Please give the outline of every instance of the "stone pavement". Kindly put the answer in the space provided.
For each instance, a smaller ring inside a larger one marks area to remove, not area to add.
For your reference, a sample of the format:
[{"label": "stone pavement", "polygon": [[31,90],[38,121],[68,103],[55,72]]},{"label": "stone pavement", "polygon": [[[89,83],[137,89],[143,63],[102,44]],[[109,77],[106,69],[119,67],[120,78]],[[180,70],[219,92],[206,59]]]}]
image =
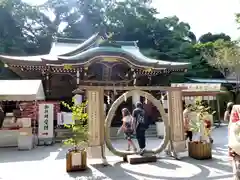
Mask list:
[{"label": "stone pavement", "polygon": [[[157,163],[152,163],[136,165],[129,165],[131,164],[121,162],[121,158],[115,156],[109,152],[107,152],[107,157],[111,166],[103,167],[100,165],[89,165],[89,170],[85,172],[80,172],[68,174],[65,170],[65,154],[66,148],[62,148],[58,145],[43,147],[39,147],[31,151],[18,151],[13,148],[6,148],[0,149],[0,180],[41,180],[45,179],[48,180],[52,179],[61,180],[74,180],[72,179],[82,180],[86,179],[93,180],[170,180],[228,180],[232,179],[231,168],[227,154],[227,126],[215,129],[213,133],[214,144],[213,159],[200,161],[189,158],[185,156],[181,161],[174,160],[170,158],[165,158],[162,156]],[[118,148],[126,148],[126,142],[123,140],[117,140],[113,142]],[[158,144],[160,140],[152,138],[148,140],[148,147],[151,148]],[[96,160],[92,160],[89,162],[96,162]]]}]

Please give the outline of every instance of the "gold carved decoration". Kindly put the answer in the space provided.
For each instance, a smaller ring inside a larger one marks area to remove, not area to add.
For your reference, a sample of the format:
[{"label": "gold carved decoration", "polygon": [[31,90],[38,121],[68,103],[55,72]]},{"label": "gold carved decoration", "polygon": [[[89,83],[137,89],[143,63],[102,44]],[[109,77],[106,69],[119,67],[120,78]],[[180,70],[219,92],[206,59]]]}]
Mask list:
[{"label": "gold carved decoration", "polygon": [[118,62],[120,61],[116,58],[112,57],[103,57],[102,62]]},{"label": "gold carved decoration", "polygon": [[144,69],[144,71],[148,72],[152,72],[152,68],[148,68]]},{"label": "gold carved decoration", "polygon": [[64,69],[67,70],[72,70],[73,69],[72,65],[68,64],[64,64]]}]

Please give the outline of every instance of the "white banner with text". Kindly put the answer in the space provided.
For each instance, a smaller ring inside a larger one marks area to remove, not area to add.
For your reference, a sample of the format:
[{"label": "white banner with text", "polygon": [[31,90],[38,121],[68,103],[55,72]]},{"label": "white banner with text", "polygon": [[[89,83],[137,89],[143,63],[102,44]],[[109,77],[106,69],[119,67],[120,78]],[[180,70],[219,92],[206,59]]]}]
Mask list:
[{"label": "white banner with text", "polygon": [[39,104],[39,118],[38,133],[38,137],[41,138],[53,138],[54,136],[54,105],[52,104]]}]

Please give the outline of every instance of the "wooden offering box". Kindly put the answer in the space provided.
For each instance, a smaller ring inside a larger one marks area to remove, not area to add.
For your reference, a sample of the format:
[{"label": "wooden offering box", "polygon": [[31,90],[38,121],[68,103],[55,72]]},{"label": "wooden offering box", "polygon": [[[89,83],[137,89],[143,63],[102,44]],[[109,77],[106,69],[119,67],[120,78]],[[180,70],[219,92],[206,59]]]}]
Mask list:
[{"label": "wooden offering box", "polygon": [[191,157],[198,160],[202,160],[211,159],[212,157],[212,145],[211,143],[195,142],[190,142],[189,141],[188,146],[189,157]]},{"label": "wooden offering box", "polygon": [[68,152],[66,155],[66,171],[68,172],[79,171],[83,171],[87,169],[87,152],[84,150],[77,152]]}]

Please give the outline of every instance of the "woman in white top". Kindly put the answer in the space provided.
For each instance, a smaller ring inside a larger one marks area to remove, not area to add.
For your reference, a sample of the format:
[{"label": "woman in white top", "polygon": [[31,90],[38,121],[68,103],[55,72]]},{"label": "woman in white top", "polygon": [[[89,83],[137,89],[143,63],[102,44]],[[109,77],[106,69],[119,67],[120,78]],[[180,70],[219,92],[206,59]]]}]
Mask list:
[{"label": "woman in white top", "polygon": [[123,115],[122,121],[122,125],[119,130],[118,133],[120,133],[120,131],[123,131],[128,142],[128,146],[127,151],[130,151],[131,146],[132,146],[134,151],[137,151],[136,147],[133,141],[132,140],[133,133],[135,132],[135,124],[131,115],[128,109],[127,108],[123,108],[122,111],[122,117]]},{"label": "woman in white top", "polygon": [[230,158],[231,156],[233,172],[234,178],[232,179],[236,180],[240,180],[240,144],[239,146],[240,140],[239,136],[240,130],[240,120],[239,107],[233,107],[233,103],[228,103],[226,113],[225,111],[225,115],[224,120],[229,121],[228,131],[228,136],[229,154]]}]

